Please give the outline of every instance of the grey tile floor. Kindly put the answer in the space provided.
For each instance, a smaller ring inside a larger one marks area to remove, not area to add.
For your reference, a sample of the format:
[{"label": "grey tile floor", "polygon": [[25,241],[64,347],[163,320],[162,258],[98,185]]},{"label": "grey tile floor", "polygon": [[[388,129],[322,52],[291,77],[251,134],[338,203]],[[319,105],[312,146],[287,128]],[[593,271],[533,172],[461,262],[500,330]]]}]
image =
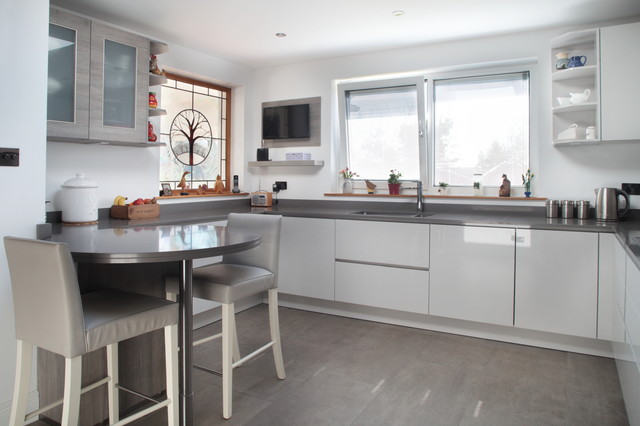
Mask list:
[{"label": "grey tile floor", "polygon": [[[287,378],[281,381],[276,378],[271,352],[266,352],[234,372],[233,418],[226,422],[221,415],[221,378],[194,369],[195,411],[194,416],[196,425],[422,425],[447,426],[492,425],[536,426],[549,425],[628,425],[614,361],[610,359],[446,334],[309,312],[280,307],[281,331]],[[268,335],[267,305],[261,305],[238,314],[237,319],[240,347],[243,354],[265,342]],[[197,347],[193,356],[197,363],[219,370],[220,342],[216,341]],[[164,412],[134,423],[139,426],[164,424]],[[213,324],[197,332],[197,336],[217,332],[220,324]]]}]

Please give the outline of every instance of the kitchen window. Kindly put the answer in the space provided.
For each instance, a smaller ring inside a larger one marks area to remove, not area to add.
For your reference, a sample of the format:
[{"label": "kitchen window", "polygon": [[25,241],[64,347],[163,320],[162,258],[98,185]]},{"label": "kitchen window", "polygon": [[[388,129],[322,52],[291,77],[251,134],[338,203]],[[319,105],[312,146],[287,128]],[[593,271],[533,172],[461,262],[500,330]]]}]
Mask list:
[{"label": "kitchen window", "polygon": [[486,186],[499,186],[503,174],[507,175],[515,186],[522,184],[519,178],[527,170],[529,163],[529,72],[521,72],[483,76],[435,80],[433,92],[434,130],[432,182],[445,182],[452,186],[472,186],[474,174],[482,174],[482,179]]},{"label": "kitchen window", "polygon": [[160,152],[160,182],[169,182],[174,189],[186,171],[190,173],[186,176],[188,186],[194,189],[201,185],[205,184],[212,188],[218,174],[229,190],[230,168],[231,89],[225,87],[172,74],[167,74],[167,82],[161,86],[160,99],[160,107],[168,112],[161,118],[160,141],[165,143]]},{"label": "kitchen window", "polygon": [[420,180],[434,187],[443,181],[454,187],[472,187],[475,174],[482,174],[485,186],[499,186],[502,181],[502,174],[506,174],[514,186],[521,186],[520,176],[529,168],[530,111],[529,70],[497,72],[489,69],[484,71],[431,74],[401,79],[342,83],[338,85],[341,140],[340,153],[340,168],[348,167],[358,173],[360,179],[387,181],[390,169],[398,169],[402,174],[401,180]]}]

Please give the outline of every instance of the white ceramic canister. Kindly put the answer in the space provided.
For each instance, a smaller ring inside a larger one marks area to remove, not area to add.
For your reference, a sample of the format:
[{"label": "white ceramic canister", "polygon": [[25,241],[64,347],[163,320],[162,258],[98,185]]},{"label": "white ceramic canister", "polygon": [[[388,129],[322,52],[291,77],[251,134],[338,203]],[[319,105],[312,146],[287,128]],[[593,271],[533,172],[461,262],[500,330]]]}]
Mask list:
[{"label": "white ceramic canister", "polygon": [[88,178],[83,174],[77,173],[75,177],[64,182],[62,186],[61,206],[62,214],[62,222],[69,223],[95,223],[98,219],[97,194],[96,194],[98,186],[96,181]]}]

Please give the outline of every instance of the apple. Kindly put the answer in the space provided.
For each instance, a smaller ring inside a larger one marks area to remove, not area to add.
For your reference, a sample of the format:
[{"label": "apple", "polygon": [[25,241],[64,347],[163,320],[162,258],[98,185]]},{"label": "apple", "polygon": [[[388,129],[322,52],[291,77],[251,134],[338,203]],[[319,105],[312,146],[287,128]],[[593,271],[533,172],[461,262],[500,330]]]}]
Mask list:
[{"label": "apple", "polygon": [[140,205],[144,204],[144,200],[140,198],[137,199],[130,204],[134,205]]}]

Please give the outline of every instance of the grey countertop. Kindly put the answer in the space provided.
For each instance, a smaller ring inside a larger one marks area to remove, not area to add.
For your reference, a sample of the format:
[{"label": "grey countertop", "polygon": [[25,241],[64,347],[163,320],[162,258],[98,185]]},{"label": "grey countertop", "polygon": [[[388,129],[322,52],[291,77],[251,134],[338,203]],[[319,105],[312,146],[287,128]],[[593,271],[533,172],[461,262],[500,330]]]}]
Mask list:
[{"label": "grey countertop", "polygon": [[[274,214],[297,217],[416,223],[477,226],[503,227],[527,229],[614,233],[624,246],[638,268],[640,268],[640,211],[632,211],[624,221],[600,223],[593,219],[581,220],[576,219],[546,218],[544,207],[474,205],[426,204],[423,216],[413,217],[415,207],[413,203],[307,200],[280,200],[279,204],[271,208],[250,208],[248,200],[231,200],[233,201],[162,205],[160,217],[140,220],[109,219],[108,208],[100,212],[99,228],[124,228],[207,222],[225,219],[230,212],[248,212]],[[59,232],[59,225],[54,225],[54,233]],[[375,214],[356,214],[363,211],[370,212]]]}]

